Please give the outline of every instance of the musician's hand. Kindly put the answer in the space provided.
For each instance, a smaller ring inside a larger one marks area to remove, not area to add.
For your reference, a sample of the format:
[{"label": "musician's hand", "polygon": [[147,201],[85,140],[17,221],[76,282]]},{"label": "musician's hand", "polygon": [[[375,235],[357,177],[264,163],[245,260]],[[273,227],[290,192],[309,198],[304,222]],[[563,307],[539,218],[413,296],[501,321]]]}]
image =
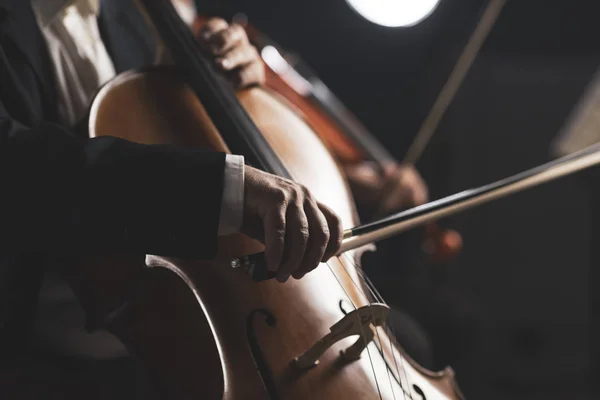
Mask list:
[{"label": "musician's hand", "polygon": [[277,279],[284,283],[290,276],[299,279],[337,253],[341,245],[343,231],[340,219],[333,211],[317,201],[305,187],[285,179],[245,166],[244,221],[241,231],[251,237],[261,240],[265,245],[265,258],[269,270],[277,272]]},{"label": "musician's hand", "polygon": [[423,204],[428,201],[428,188],[416,169],[412,166],[393,164],[386,166],[383,174],[373,165],[367,162],[356,165],[349,165],[344,168],[357,201],[374,209],[377,216],[381,216],[400,211],[407,208]]},{"label": "musician's hand", "polygon": [[263,64],[257,50],[249,41],[245,29],[241,26],[237,24],[233,24],[229,25],[225,20],[218,18],[210,18],[199,33],[199,42],[215,56],[215,61],[220,68],[230,76],[237,88],[241,88],[264,83],[265,77],[265,72]]}]

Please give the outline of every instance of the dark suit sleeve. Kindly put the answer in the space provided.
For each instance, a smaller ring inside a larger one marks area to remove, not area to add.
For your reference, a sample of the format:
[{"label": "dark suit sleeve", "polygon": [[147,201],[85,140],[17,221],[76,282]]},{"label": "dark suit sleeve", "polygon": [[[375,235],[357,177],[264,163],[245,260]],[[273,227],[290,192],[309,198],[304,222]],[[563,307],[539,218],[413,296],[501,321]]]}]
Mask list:
[{"label": "dark suit sleeve", "polygon": [[2,200],[0,204],[0,251],[5,254],[20,252],[45,252],[64,254],[103,254],[146,253],[159,255],[209,259],[214,255],[221,201],[225,155],[187,148],[141,145],[110,137],[87,140],[80,139],[57,125],[42,123],[34,127],[27,127],[15,121],[0,103],[0,171]]}]

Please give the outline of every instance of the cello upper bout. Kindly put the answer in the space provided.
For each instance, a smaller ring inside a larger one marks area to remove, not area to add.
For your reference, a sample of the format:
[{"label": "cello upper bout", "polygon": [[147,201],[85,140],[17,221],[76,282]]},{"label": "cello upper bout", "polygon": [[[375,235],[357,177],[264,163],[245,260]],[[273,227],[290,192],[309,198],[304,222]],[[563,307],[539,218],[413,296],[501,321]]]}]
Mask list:
[{"label": "cello upper bout", "polygon": [[117,136],[134,142],[146,144],[175,144],[196,147],[229,153],[229,150],[200,101],[189,87],[182,79],[174,67],[160,66],[124,72],[101,88],[91,105],[88,123],[88,132],[90,137],[106,135]]}]

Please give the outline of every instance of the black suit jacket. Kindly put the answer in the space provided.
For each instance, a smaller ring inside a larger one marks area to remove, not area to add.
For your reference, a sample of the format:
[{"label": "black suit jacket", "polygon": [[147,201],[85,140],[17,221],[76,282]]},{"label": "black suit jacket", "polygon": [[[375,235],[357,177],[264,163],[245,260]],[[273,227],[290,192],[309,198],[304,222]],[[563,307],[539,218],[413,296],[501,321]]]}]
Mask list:
[{"label": "black suit jacket", "polygon": [[[109,137],[91,139],[80,138],[59,124],[55,100],[56,92],[52,66],[45,43],[28,0],[0,0],[0,180],[1,184],[0,227],[0,359],[26,337],[45,263],[55,255],[83,254],[102,254],[132,252],[200,258],[211,258],[216,248],[216,234],[221,201],[224,164],[224,154],[167,146],[144,146]],[[153,59],[153,44],[147,28],[130,0],[102,0],[100,27],[118,71],[150,64]]]}]

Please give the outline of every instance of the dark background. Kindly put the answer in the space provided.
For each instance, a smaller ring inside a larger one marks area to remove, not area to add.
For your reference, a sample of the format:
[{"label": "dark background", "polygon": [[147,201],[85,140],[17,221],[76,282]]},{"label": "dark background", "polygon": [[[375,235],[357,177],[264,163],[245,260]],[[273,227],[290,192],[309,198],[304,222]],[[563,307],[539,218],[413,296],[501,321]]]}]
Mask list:
[{"label": "dark background", "polygon": [[[594,239],[590,232],[593,201],[589,192],[589,179],[579,174],[462,214],[446,222],[462,232],[466,248],[457,261],[447,266],[452,283],[471,298],[483,312],[484,326],[476,352],[456,366],[460,385],[469,399],[592,399],[587,387],[590,379],[591,326],[590,294],[596,289],[589,276]],[[600,63],[600,2],[589,0],[510,0],[419,165],[435,198],[495,180],[552,159],[550,145]],[[401,159],[475,25],[485,1],[445,0],[426,21],[412,28],[381,28],[361,18],[342,0],[222,0],[220,12],[245,12],[250,22],[289,50],[299,53],[322,79],[395,155]]]}]

